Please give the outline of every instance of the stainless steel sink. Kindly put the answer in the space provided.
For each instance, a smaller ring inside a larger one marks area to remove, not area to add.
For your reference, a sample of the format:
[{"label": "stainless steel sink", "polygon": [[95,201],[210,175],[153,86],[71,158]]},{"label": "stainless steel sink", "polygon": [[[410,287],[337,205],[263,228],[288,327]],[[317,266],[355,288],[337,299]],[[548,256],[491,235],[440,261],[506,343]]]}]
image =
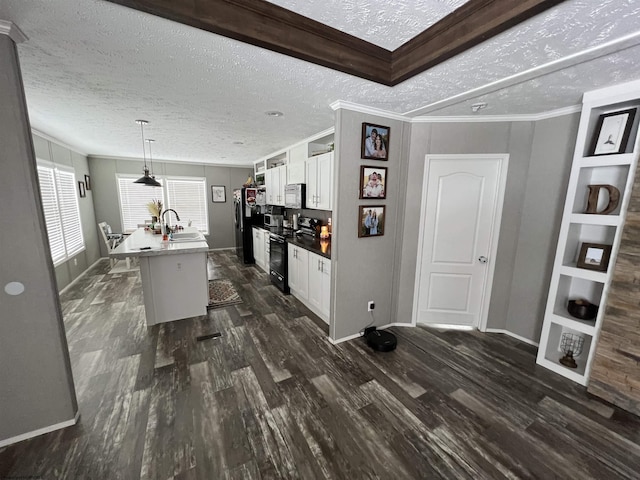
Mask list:
[{"label": "stainless steel sink", "polygon": [[199,232],[177,232],[172,234],[171,241],[174,242],[196,242],[205,241],[205,238],[203,234]]}]

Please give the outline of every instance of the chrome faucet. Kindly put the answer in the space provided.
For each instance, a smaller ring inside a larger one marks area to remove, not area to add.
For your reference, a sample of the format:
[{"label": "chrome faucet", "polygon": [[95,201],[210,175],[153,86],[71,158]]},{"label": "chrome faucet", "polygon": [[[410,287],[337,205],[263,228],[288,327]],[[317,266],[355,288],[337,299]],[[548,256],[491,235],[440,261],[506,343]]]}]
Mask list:
[{"label": "chrome faucet", "polygon": [[171,211],[175,214],[177,222],[178,221],[180,221],[180,217],[174,209],[166,209],[161,215],[160,217],[161,223],[162,234],[167,234],[171,233],[171,229],[169,225],[165,223],[164,217],[166,213]]}]

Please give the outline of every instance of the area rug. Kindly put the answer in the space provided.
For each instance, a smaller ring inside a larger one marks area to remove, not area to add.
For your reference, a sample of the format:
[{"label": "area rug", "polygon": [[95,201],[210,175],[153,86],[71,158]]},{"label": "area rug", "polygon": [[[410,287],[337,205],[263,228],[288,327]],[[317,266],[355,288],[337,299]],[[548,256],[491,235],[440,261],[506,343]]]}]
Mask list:
[{"label": "area rug", "polygon": [[219,308],[242,303],[242,300],[231,282],[226,279],[217,279],[209,281],[209,308]]}]

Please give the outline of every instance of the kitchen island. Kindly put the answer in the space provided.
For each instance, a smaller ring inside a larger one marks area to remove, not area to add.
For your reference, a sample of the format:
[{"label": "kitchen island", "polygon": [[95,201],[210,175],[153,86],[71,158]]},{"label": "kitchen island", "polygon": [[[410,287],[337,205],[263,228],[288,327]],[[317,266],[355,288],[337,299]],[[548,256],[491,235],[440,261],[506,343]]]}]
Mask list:
[{"label": "kitchen island", "polygon": [[152,325],[206,314],[208,301],[207,253],[209,248],[204,236],[191,226],[175,234],[176,240],[162,241],[162,236],[141,228],[135,231],[110,253],[111,258],[123,259],[134,256],[139,260],[147,325]]}]

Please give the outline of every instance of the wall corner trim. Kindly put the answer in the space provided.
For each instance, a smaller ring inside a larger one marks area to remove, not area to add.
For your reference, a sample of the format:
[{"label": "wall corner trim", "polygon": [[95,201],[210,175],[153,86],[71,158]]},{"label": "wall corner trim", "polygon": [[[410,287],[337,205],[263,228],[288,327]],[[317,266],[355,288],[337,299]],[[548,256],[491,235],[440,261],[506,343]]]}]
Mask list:
[{"label": "wall corner trim", "polygon": [[377,108],[342,100],[338,100],[330,104],[330,107],[335,111],[339,109],[343,109],[387,118],[405,122],[410,122],[411,118],[405,115]]},{"label": "wall corner trim", "polygon": [[28,40],[28,38],[17,25],[10,21],[2,20],[0,18],[0,34],[3,34],[9,36],[15,44],[23,43]]},{"label": "wall corner trim", "polygon": [[536,342],[516,334],[505,329],[486,328],[485,333],[496,333],[505,334],[530,345],[537,347],[540,345]]},{"label": "wall corner trim", "polygon": [[0,448],[1,448],[26,440],[64,428],[77,424],[80,417],[80,411],[78,410],[72,419],[29,432],[6,439],[0,441]]}]

